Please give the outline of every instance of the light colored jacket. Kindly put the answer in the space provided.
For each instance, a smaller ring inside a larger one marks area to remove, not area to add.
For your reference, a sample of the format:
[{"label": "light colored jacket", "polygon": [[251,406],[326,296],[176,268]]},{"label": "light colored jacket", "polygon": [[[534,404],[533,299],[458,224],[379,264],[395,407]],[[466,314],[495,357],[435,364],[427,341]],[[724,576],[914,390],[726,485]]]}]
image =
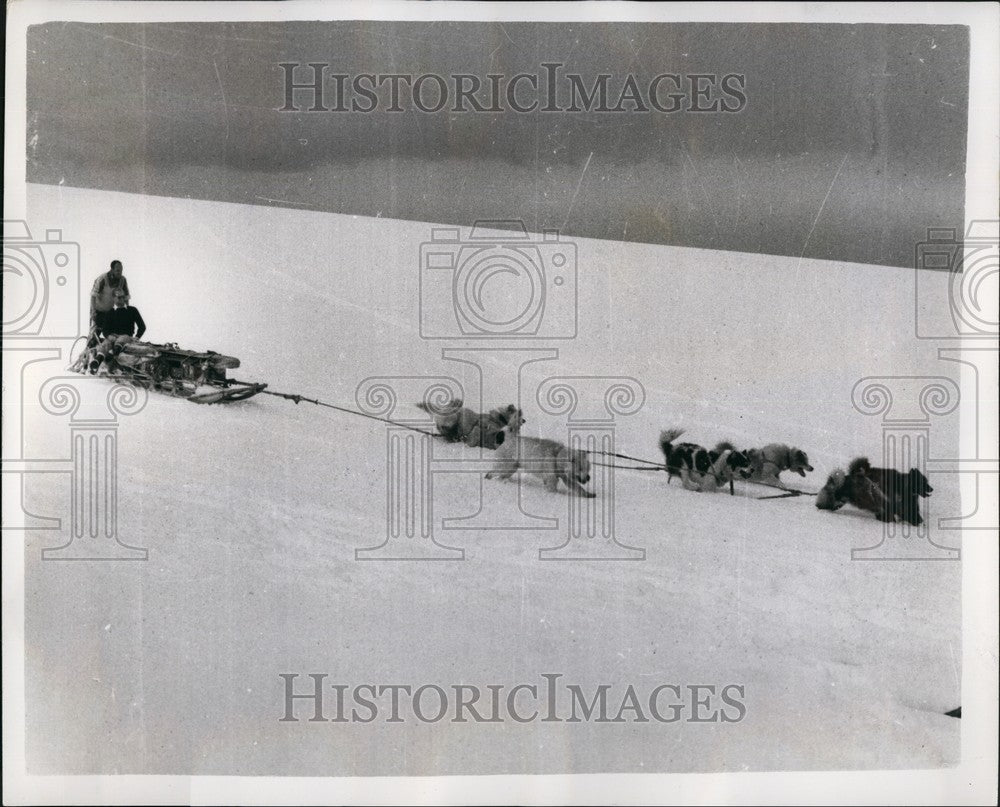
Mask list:
[{"label": "light colored jacket", "polygon": [[91,294],[91,313],[110,311],[113,307],[113,295],[115,290],[122,288],[125,292],[126,296],[130,296],[126,277],[122,275],[117,285],[113,284],[109,276],[111,272],[106,272],[99,276],[95,281]]}]

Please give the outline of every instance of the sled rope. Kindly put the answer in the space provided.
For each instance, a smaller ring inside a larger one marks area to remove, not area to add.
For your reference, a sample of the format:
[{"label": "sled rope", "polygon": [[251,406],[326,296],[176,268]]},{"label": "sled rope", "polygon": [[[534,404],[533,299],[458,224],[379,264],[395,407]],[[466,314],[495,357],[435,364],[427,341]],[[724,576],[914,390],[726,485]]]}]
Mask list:
[{"label": "sled rope", "polygon": [[594,450],[586,452],[597,455],[611,456],[643,463],[651,467],[645,467],[641,468],[633,466],[612,466],[615,467],[631,467],[637,470],[665,470],[661,461],[651,461],[641,458],[619,453]]},{"label": "sled rope", "polygon": [[[442,438],[440,434],[404,423],[324,401],[299,394],[287,393],[264,389],[260,393],[291,401],[297,405],[302,402],[310,403],[317,406],[367,418],[437,438]],[[591,450],[586,453],[601,456],[614,457],[644,464],[640,465],[627,465],[594,461],[595,465],[617,469],[653,472],[662,472],[666,470],[663,463],[616,452]],[[817,495],[807,491],[792,491],[779,486],[756,480],[739,480],[749,483],[777,489],[784,492],[774,496],[757,497],[761,499],[789,498],[801,495]]]},{"label": "sled rope", "polygon": [[[662,466],[646,465],[626,465],[611,463],[604,463],[594,459],[591,464],[603,467],[608,467],[617,469],[621,469],[643,471],[661,472],[665,470]],[[594,451],[589,453],[600,455],[619,456],[619,455]]]},{"label": "sled rope", "polygon": [[[301,402],[311,403],[315,405],[363,417],[407,429],[436,438],[441,438],[440,434],[404,423],[381,417],[346,407],[339,406],[331,403],[297,394],[287,393],[269,390],[262,390],[261,394],[270,395],[292,401],[297,404]],[[607,467],[636,470],[642,470],[663,471],[662,463],[650,461],[628,455],[594,450],[587,453],[615,457],[645,463],[647,466],[630,466],[601,463]]]},{"label": "sled rope", "polygon": [[296,405],[303,401],[312,404],[386,423],[433,437],[440,437],[440,435],[424,429],[356,410],[315,399],[309,398],[299,394],[284,393],[262,389],[261,393],[293,401]]}]

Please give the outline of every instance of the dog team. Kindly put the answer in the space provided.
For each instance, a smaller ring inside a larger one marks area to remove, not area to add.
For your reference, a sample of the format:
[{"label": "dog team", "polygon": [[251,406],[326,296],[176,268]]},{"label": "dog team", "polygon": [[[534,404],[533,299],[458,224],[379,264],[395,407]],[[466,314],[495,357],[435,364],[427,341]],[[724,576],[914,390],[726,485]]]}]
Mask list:
[{"label": "dog team", "polygon": [[[418,407],[432,416],[439,434],[448,442],[462,442],[471,447],[482,447],[496,452],[496,462],[486,479],[508,479],[519,470],[539,476],[548,490],[556,493],[560,479],[570,494],[591,498],[597,495],[585,488],[590,480],[590,461],[586,450],[572,448],[553,440],[521,436],[520,431],[525,422],[522,411],[513,404],[496,408],[487,413],[478,413],[466,407],[461,399],[453,399],[441,406],[418,403]],[[674,428],[662,431],[659,441],[669,482],[679,476],[685,489],[709,493],[727,485],[734,494],[734,479],[739,479],[782,488],[781,473],[788,471],[803,477],[814,469],[803,450],[775,442],[760,448],[739,450],[729,442],[721,442],[710,450],[694,443],[677,441],[684,430]],[[816,508],[835,511],[847,504],[872,513],[881,521],[894,521],[898,518],[913,525],[920,525],[919,499],[928,497],[933,490],[926,477],[915,467],[904,473],[893,469],[872,467],[868,458],[854,458],[846,472],[840,469],[833,471],[816,499]]]}]

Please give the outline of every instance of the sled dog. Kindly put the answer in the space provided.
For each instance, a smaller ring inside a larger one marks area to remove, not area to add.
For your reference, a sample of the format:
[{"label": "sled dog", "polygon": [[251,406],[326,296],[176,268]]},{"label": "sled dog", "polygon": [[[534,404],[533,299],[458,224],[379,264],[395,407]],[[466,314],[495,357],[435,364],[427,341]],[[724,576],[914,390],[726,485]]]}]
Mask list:
[{"label": "sled dog", "polygon": [[731,494],[733,490],[733,479],[737,473],[744,478],[748,475],[751,463],[746,453],[735,449],[731,444],[726,442],[720,443],[712,451],[693,443],[674,443],[676,439],[683,434],[683,430],[674,428],[661,432],[659,444],[665,458],[665,465],[668,475],[668,483],[675,476],[680,476],[685,488],[691,490],[715,491],[722,483],[729,482]]},{"label": "sled dog", "polygon": [[698,489],[704,477],[709,471],[713,463],[708,450],[697,444],[688,442],[676,443],[677,438],[684,433],[684,429],[672,428],[661,432],[659,444],[665,458],[665,465],[668,475],[668,483],[675,476],[679,476],[686,489]]},{"label": "sled dog", "polygon": [[893,507],[878,486],[861,471],[856,461],[850,465],[850,473],[846,473],[841,469],[835,469],[829,476],[826,483],[817,496],[816,501],[816,508],[836,511],[847,504],[872,513],[881,521],[894,521]]},{"label": "sled dog", "polygon": [[[722,462],[719,470],[715,472],[718,482],[728,482],[731,496],[734,492],[733,480],[737,475],[743,479],[748,478],[752,472],[751,462],[746,452],[737,449],[731,443],[723,441],[718,444],[711,453],[718,456]],[[718,459],[716,465],[720,464]]]},{"label": "sled dog", "polygon": [[933,489],[926,477],[918,468],[912,468],[907,472],[901,472],[894,469],[872,467],[868,459],[863,456],[853,460],[849,467],[851,476],[861,476],[871,481],[884,496],[893,515],[915,526],[919,526],[923,521],[919,511],[919,499],[929,497]]},{"label": "sled dog", "polygon": [[462,442],[471,447],[482,447],[495,450],[505,439],[504,429],[509,423],[518,422],[518,429],[525,421],[521,410],[512,404],[494,409],[487,413],[478,413],[464,406],[462,399],[454,399],[441,406],[420,402],[416,406],[432,416],[439,434],[448,442]]},{"label": "sled dog", "polygon": [[814,470],[808,460],[807,454],[800,449],[777,443],[771,443],[759,449],[751,449],[746,453],[751,463],[751,478],[756,481],[784,488],[784,485],[779,478],[779,474],[784,471],[791,471],[805,477],[806,472],[810,472]]},{"label": "sled dog", "polygon": [[559,479],[563,481],[569,494],[593,499],[597,495],[584,487],[590,480],[590,462],[587,453],[581,449],[573,449],[553,440],[519,436],[520,425],[515,418],[504,429],[505,437],[498,446],[496,462],[493,469],[485,475],[487,479],[508,479],[518,470],[540,476],[546,489],[556,493]]}]

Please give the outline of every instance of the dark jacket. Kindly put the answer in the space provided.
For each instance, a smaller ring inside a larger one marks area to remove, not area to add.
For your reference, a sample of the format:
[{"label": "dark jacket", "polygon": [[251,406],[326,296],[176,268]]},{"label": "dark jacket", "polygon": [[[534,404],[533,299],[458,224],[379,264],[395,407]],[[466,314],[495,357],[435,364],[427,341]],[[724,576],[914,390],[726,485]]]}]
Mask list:
[{"label": "dark jacket", "polygon": [[125,335],[140,339],[146,330],[145,324],[137,308],[130,305],[103,313],[101,325],[104,336],[117,335]]}]

